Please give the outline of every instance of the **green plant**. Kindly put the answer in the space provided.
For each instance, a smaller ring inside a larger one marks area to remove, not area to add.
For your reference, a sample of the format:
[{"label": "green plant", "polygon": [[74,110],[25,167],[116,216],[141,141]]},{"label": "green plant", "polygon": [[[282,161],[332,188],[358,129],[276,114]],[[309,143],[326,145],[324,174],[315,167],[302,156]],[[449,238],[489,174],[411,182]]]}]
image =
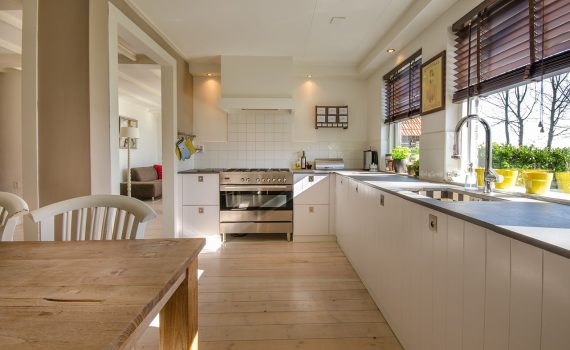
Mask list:
[{"label": "green plant", "polygon": [[[492,167],[498,169],[516,169],[520,170],[537,169],[559,172],[569,171],[570,153],[570,148],[559,148],[551,149],[534,147],[533,145],[527,146],[515,147],[511,145],[500,145],[495,143],[493,146],[493,156]],[[483,144],[478,149],[478,154],[479,164],[484,164],[485,149]]]},{"label": "green plant", "polygon": [[414,171],[415,176],[419,176],[420,162],[419,158],[418,160],[414,161],[411,166]]},{"label": "green plant", "polygon": [[392,149],[392,155],[393,159],[397,160],[401,160],[406,159],[408,158],[411,152],[411,151],[408,147],[398,146],[397,146]]}]

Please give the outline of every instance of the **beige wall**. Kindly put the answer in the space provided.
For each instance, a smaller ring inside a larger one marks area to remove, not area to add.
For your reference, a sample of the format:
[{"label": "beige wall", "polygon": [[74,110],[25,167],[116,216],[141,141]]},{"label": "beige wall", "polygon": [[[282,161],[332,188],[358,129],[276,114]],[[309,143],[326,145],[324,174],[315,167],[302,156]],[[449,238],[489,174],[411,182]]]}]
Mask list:
[{"label": "beige wall", "polygon": [[91,192],[89,76],[89,0],[51,0],[39,2],[38,17],[38,90],[39,170],[40,206],[77,196],[87,195]]},{"label": "beige wall", "polygon": [[22,196],[22,174],[21,113],[21,72],[16,70],[9,70],[0,74],[0,191],[12,192]]}]

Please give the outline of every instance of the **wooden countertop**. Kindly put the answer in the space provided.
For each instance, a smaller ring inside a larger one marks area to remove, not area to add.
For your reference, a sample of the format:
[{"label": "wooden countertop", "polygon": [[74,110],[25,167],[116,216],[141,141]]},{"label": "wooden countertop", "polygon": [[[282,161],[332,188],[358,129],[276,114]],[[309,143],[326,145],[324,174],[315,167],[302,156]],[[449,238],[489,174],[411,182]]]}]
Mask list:
[{"label": "wooden countertop", "polygon": [[[0,242],[0,349],[121,349],[130,347],[142,333],[161,309],[166,313],[161,315],[161,332],[163,344],[172,344],[174,337],[190,338],[195,335],[183,335],[189,323],[196,321],[196,305],[190,305],[197,300],[197,280],[196,276],[197,256],[205,244],[205,239],[160,239],[152,240],[61,242]],[[176,320],[169,323],[168,317],[180,316],[190,312],[185,321]],[[169,304],[182,301],[188,304],[169,308]],[[169,345],[170,349],[182,349],[184,345]],[[163,323],[171,328],[163,330]]]}]

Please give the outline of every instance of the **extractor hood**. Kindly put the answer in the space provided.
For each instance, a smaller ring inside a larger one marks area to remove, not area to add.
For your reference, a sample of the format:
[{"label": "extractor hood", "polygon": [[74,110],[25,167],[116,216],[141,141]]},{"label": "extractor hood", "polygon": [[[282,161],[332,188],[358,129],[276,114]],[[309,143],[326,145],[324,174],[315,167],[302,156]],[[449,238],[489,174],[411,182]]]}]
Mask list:
[{"label": "extractor hood", "polygon": [[221,108],[227,111],[238,110],[294,110],[294,103],[292,97],[292,57],[270,57],[248,56],[221,56],[221,98],[219,104]]}]

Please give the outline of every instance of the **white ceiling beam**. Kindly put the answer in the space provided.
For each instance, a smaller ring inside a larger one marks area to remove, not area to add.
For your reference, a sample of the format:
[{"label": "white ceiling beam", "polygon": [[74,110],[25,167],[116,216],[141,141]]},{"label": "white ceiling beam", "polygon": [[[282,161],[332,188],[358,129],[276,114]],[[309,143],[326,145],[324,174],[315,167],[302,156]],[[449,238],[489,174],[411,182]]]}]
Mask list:
[{"label": "white ceiling beam", "polygon": [[118,43],[118,51],[120,55],[122,55],[127,58],[134,62],[137,60],[137,55],[135,51],[129,47],[129,45],[121,38],[119,38]]},{"label": "white ceiling beam", "polygon": [[132,98],[148,107],[159,108],[161,107],[160,103],[156,103],[156,102],[149,99],[143,97],[137,94],[127,90],[123,88],[119,88],[119,96],[123,95]]},{"label": "white ceiling beam", "polygon": [[412,4],[404,13],[402,17],[398,19],[395,24],[374,46],[365,56],[358,65],[358,73],[365,74],[375,69],[380,65],[382,61],[388,58],[388,54],[386,51],[390,46],[398,37],[401,33],[405,31],[430,3],[433,0],[415,0]]},{"label": "white ceiling beam", "polygon": [[0,21],[5,23],[19,30],[22,30],[22,19],[9,13],[10,12],[0,11]]},{"label": "white ceiling beam", "polygon": [[21,45],[18,45],[3,39],[4,38],[0,38],[0,48],[7,50],[16,54],[20,54],[21,56],[22,50]]},{"label": "white ceiling beam", "polygon": [[148,92],[156,96],[160,97],[161,95],[161,91],[150,86],[141,81],[134,77],[120,70],[119,74],[119,78],[123,79]]}]

